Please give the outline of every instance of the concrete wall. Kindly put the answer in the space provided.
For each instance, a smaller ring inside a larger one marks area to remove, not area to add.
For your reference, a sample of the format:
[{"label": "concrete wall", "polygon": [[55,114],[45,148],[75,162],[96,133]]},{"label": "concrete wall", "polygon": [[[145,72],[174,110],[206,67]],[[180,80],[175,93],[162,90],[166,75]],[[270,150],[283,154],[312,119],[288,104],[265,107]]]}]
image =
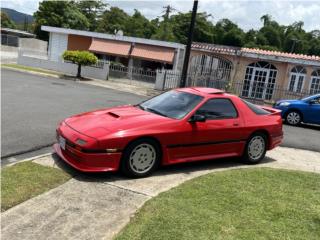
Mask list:
[{"label": "concrete wall", "polygon": [[50,32],[49,42],[49,46],[48,50],[49,54],[49,59],[52,61],[62,61],[62,57],[61,57],[64,51],[67,50],[68,42],[68,36],[67,34],[51,33]]},{"label": "concrete wall", "polygon": [[[24,55],[20,53],[18,59],[18,64],[22,65],[27,66],[46,69],[55,71],[63,73],[69,75],[74,75],[74,77],[77,73],[77,65],[70,63],[68,63],[43,59],[28,56],[24,56]],[[109,65],[104,63],[103,68],[90,67],[86,66],[87,67],[82,67],[82,73],[81,71],[83,77],[93,78],[97,79],[106,80],[109,72]]]},{"label": "concrete wall", "polygon": [[29,50],[43,52],[47,52],[47,49],[48,43],[45,41],[40,40],[32,38],[19,38],[19,48],[23,50]]}]

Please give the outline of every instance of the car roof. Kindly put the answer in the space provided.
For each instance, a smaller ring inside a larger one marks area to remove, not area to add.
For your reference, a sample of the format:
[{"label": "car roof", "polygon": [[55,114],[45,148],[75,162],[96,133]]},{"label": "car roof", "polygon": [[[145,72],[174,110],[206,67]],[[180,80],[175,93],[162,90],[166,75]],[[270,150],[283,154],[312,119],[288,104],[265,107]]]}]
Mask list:
[{"label": "car roof", "polygon": [[186,88],[180,88],[175,90],[186,92],[203,96],[208,96],[214,94],[223,94],[226,92],[224,91],[219,89],[203,87],[190,87]]}]

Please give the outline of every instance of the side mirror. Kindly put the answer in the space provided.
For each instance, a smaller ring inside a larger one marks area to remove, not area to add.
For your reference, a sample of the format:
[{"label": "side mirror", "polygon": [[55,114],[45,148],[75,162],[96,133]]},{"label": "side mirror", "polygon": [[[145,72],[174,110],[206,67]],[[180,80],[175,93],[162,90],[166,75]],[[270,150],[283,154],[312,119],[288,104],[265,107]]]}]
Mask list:
[{"label": "side mirror", "polygon": [[195,114],[197,115],[193,115],[189,120],[189,122],[193,123],[198,122],[204,122],[206,121],[206,117],[205,115]]},{"label": "side mirror", "polygon": [[310,106],[312,104],[316,104],[317,101],[313,99],[314,100],[310,100],[309,102]]}]

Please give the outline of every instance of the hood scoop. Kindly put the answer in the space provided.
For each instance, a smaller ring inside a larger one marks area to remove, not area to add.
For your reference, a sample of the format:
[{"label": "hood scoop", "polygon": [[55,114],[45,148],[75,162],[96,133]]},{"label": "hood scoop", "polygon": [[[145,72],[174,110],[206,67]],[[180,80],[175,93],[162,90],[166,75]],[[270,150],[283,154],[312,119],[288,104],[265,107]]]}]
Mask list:
[{"label": "hood scoop", "polygon": [[119,118],[120,116],[112,112],[107,112],[107,114],[115,118]]}]

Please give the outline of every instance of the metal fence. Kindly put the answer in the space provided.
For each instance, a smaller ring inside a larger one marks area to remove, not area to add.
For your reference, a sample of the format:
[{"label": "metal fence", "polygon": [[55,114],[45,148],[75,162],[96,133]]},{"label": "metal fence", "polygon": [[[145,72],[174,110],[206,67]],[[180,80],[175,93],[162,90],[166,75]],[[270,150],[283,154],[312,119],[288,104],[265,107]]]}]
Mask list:
[{"label": "metal fence", "polygon": [[[243,81],[236,81],[227,83],[223,81],[221,82],[217,81],[215,84],[215,88],[222,89],[230,93],[235,94],[241,97],[249,100],[256,103],[269,103],[271,104],[279,100],[284,99],[297,99],[314,94],[309,91],[292,92],[287,89],[277,85],[269,85],[267,84],[263,86],[258,86],[257,83],[253,83],[247,84]],[[222,88],[219,86],[225,86]],[[318,92],[320,94],[320,88]]]},{"label": "metal fence", "polygon": [[16,36],[5,34],[1,34],[1,44],[4,45],[15,47],[19,47],[19,38]]},{"label": "metal fence", "polygon": [[156,79],[156,72],[154,71],[146,70],[139,68],[131,67],[127,67],[120,65],[110,63],[109,70],[109,76],[114,78],[118,78],[127,79],[145,82],[151,83],[155,83]]},{"label": "metal fence", "polygon": [[[242,97],[247,99],[255,103],[269,103],[271,104],[278,100],[283,99],[296,99],[311,95],[318,92],[302,91],[298,92],[294,92],[282,87],[275,84],[261,84],[256,82],[248,83],[242,80],[236,81],[230,81],[223,78],[220,80],[208,80],[201,79],[195,80],[193,75],[188,74],[187,79],[187,87],[196,86],[210,87],[224,90],[230,93],[235,94]],[[181,73],[169,70],[164,71],[158,71],[158,75],[162,74],[163,80],[163,85],[162,89],[166,90],[179,87],[181,77]],[[320,89],[318,91],[320,94]]]}]

